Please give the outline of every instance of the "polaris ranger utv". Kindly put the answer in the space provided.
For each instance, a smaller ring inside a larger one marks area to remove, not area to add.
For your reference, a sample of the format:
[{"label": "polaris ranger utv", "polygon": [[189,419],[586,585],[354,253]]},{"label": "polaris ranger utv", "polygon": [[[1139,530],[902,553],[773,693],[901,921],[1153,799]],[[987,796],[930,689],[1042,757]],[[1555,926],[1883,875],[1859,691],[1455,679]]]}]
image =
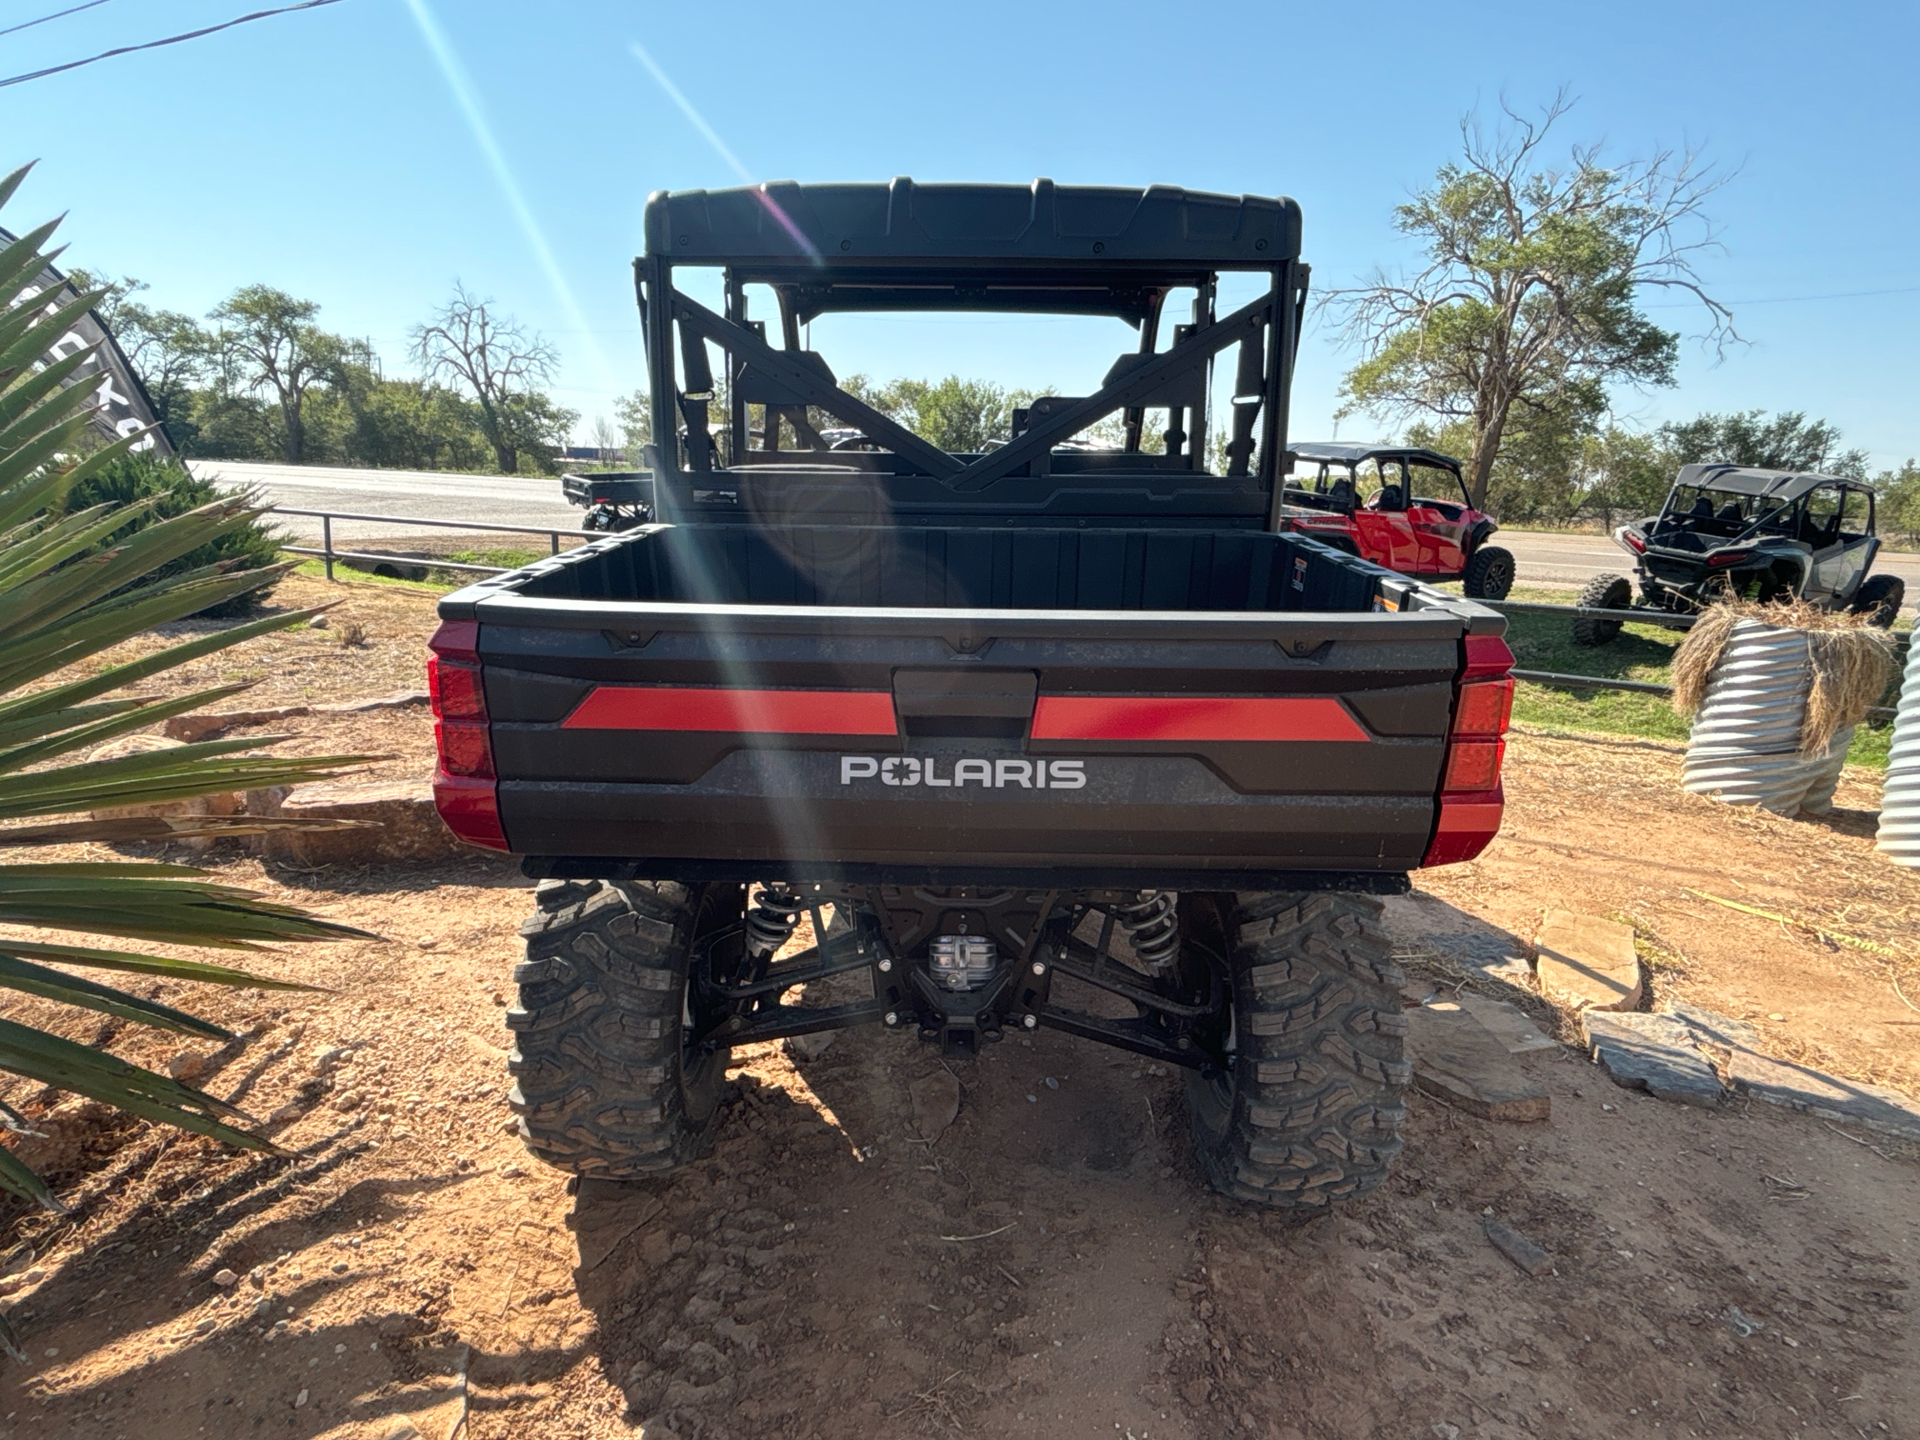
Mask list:
[{"label": "polaris ranger utv", "polygon": [[[1660,514],[1619,526],[1615,540],[1635,560],[1640,606],[1685,613],[1728,595],[1765,603],[1794,597],[1868,616],[1873,624],[1890,629],[1905,599],[1905,583],[1897,576],[1868,574],[1880,544],[1875,534],[1875,493],[1868,483],[1815,474],[1752,469],[1723,462],[1683,466]],[[1603,573],[1588,581],[1576,603],[1583,608],[1626,609],[1634,602],[1633,586],[1625,576]],[[1619,634],[1623,621],[1601,616],[1584,616],[1572,622],[1572,640],[1589,648],[1608,643]]]},{"label": "polaris ranger utv", "polygon": [[[1052,1027],[1184,1069],[1199,1163],[1222,1191],[1278,1206],[1314,1209],[1378,1185],[1402,1142],[1405,1020],[1377,896],[1406,889],[1410,869],[1472,859],[1498,831],[1511,662],[1501,616],[1280,528],[1287,396],[1308,279],[1292,200],[1151,190],[925,184],[790,185],[652,196],[637,277],[657,429],[652,522],[446,596],[432,647],[440,814],[467,841],[516,854],[539,885],[514,1009],[511,1104],[534,1155],[581,1176],[651,1176],[695,1159],[715,1122],[731,1046],[866,1024],[982,1063],[1002,1036]],[[847,393],[802,327],[846,311],[1062,315],[1109,327],[1125,346],[1088,395],[1037,400],[995,448],[950,454]],[[1231,419],[1223,475],[1204,466],[1213,369],[1218,361]],[[832,976],[859,998],[819,1003]],[[703,268],[712,305],[681,286]],[[722,374],[730,408],[711,413]]]}]

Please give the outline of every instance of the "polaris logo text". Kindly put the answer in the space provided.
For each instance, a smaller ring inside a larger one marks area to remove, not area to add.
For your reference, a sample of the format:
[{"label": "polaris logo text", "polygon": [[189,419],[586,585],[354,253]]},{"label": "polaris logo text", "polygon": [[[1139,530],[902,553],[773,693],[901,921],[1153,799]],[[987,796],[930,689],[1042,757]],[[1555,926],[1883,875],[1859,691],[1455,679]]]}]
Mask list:
[{"label": "polaris logo text", "polygon": [[1072,790],[1084,788],[1087,782],[1084,760],[962,759],[952,763],[951,774],[940,774],[940,758],[841,756],[840,781],[845,786],[859,779],[877,779],[883,784],[896,787],[927,786],[937,788],[962,788],[972,783],[988,789],[1014,787],[1043,790]]}]

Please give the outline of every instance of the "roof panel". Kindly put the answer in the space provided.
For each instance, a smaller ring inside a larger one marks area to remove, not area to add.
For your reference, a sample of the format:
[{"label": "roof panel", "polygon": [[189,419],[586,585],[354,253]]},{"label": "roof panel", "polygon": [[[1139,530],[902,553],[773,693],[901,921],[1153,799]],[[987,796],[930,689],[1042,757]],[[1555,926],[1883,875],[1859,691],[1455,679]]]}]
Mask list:
[{"label": "roof panel", "polygon": [[1299,256],[1301,223],[1299,206],[1285,197],[1217,195],[1161,185],[1139,189],[1062,186],[1041,178],[1026,186],[986,184],[920,184],[902,176],[887,184],[802,185],[787,181],[716,191],[656,192],[648,202],[645,227],[647,253],[694,265],[754,261],[830,270],[841,262],[865,266],[937,263],[1045,267],[1060,264],[1203,266],[1220,269],[1260,269]]}]

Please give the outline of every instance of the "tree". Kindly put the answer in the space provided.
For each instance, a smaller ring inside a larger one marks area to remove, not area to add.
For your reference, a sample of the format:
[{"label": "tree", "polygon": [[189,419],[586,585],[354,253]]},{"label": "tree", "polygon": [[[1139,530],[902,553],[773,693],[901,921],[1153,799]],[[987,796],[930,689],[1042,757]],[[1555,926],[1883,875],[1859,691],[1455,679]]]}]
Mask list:
[{"label": "tree", "polygon": [[1769,421],[1762,409],[1728,414],[1703,414],[1690,421],[1665,424],[1659,433],[1674,457],[1674,464],[1724,462],[1755,468],[1820,473],[1859,479],[1867,479],[1867,453],[1861,449],[1840,450],[1841,430],[1830,422],[1808,419],[1803,412],[1783,412]]},{"label": "tree", "polygon": [[221,326],[215,339],[224,377],[230,385],[251,394],[270,394],[281,414],[283,459],[290,465],[305,461],[304,405],[309,390],[327,379],[341,352],[341,342],[311,323],[319,308],[315,302],[299,300],[271,286],[256,284],[240,288],[209,316]]},{"label": "tree", "polygon": [[1910,458],[1900,469],[1880,472],[1873,481],[1878,495],[1876,523],[1879,533],[1890,542],[1897,540],[1909,546],[1920,545],[1920,464]]},{"label": "tree", "polygon": [[1704,207],[1727,178],[1703,164],[1697,152],[1663,150],[1643,159],[1603,163],[1600,146],[1575,146],[1564,169],[1545,166],[1541,148],[1571,103],[1564,91],[1533,120],[1503,106],[1505,123],[1488,135],[1471,115],[1461,122],[1463,157],[1440,167],[1434,185],[1395,210],[1395,227],[1421,244],[1425,264],[1409,277],[1377,273],[1368,284],[1327,297],[1363,357],[1345,379],[1345,411],[1468,423],[1467,476],[1473,500],[1483,502],[1510,425],[1550,423],[1569,433],[1593,431],[1606,411],[1610,386],[1673,384],[1679,336],[1654,324],[1639,308],[1644,292],[1682,293],[1703,307],[1708,341],[1721,347],[1738,339],[1727,307],[1709,295],[1694,265],[1704,250],[1718,247]]},{"label": "tree", "polygon": [[900,377],[874,388],[863,376],[851,376],[841,387],[941,448],[954,453],[974,453],[984,450],[991,441],[1011,438],[1013,409],[1029,405],[1037,396],[1032,392],[1006,389],[994,383],[950,375],[936,382]]},{"label": "tree", "polygon": [[[457,282],[453,297],[430,321],[412,330],[412,354],[430,378],[445,378],[465,388],[479,407],[481,427],[493,449],[500,472],[517,473],[522,448],[530,444],[557,449],[575,418],[534,389],[550,379],[558,363],[557,350],[536,334],[529,334],[515,319],[494,315],[491,300],[476,299]],[[552,429],[562,415],[568,417],[556,444]]]},{"label": "tree", "polygon": [[650,398],[645,390],[636,390],[630,394],[617,397],[614,403],[615,419],[623,435],[625,449],[631,463],[640,464],[644,447],[652,443],[651,409]]}]

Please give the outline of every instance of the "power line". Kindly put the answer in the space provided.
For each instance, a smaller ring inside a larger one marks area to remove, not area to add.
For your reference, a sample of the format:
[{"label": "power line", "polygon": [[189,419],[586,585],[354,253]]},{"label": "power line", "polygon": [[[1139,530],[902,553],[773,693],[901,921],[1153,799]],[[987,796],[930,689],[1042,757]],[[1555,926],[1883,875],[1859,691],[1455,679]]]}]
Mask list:
[{"label": "power line", "polygon": [[1,29],[0,36],[7,35],[105,4],[109,0],[87,0],[87,2],[49,15]]},{"label": "power line", "polygon": [[[227,22],[137,45],[118,47],[84,59],[58,65],[0,80],[0,88],[61,73],[122,55],[173,45],[265,18],[339,3],[339,0],[303,0],[303,2],[251,13]],[[105,0],[94,0],[95,4]]]}]

